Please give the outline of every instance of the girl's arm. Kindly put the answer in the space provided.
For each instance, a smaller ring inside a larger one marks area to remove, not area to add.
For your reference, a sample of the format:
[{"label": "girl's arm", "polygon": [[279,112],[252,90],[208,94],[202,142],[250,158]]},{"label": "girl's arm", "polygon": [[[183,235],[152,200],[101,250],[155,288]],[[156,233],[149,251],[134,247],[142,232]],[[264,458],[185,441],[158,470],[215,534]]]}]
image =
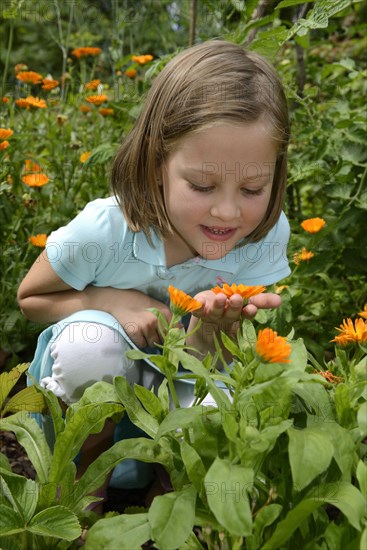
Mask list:
[{"label": "girl's arm", "polygon": [[[221,330],[230,336],[235,336],[239,326],[239,320],[242,318],[252,319],[256,314],[258,309],[271,308],[279,307],[281,303],[281,299],[279,295],[271,293],[258,294],[250,299],[250,303],[243,307],[243,298],[239,295],[233,295],[229,299],[223,294],[216,294],[209,290],[200,293],[195,296],[195,299],[203,303],[203,308],[193,313],[188,329],[188,332],[196,326],[200,317],[202,321],[202,325],[193,335],[188,338],[186,343],[196,349],[202,354],[206,355],[209,350],[212,354],[215,352],[214,333],[217,337],[219,342],[221,342],[220,334]],[[232,360],[229,352],[222,346],[224,357],[228,360]]]},{"label": "girl's arm", "polygon": [[18,303],[25,316],[31,320],[42,323],[52,323],[57,322],[78,311],[89,309],[100,310],[112,314],[120,323],[134,342],[140,347],[144,347],[153,343],[162,341],[158,330],[156,315],[146,310],[152,307],[159,309],[169,321],[171,314],[166,305],[136,290],[126,290],[109,287],[100,287],[88,286],[82,291],[75,290],[65,283],[55,272],[52,268],[45,252],[43,252],[33,265],[21,283],[18,290]]}]

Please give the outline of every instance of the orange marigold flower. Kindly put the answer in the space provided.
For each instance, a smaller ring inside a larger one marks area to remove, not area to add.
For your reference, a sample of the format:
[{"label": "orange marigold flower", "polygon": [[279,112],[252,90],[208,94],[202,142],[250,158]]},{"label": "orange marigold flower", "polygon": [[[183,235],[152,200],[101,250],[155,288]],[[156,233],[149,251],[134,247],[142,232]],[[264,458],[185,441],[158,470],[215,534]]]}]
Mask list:
[{"label": "orange marigold flower", "polygon": [[244,300],[248,300],[249,298],[258,294],[265,291],[266,287],[262,285],[252,286],[248,286],[241,284],[238,285],[236,284],[229,285],[225,282],[222,287],[218,286],[211,289],[215,294],[223,293],[229,298],[235,294],[239,294]]},{"label": "orange marigold flower", "polygon": [[367,302],[364,306],[364,310],[358,313],[358,315],[364,318],[365,319],[367,319]]},{"label": "orange marigold flower", "polygon": [[195,311],[201,308],[203,304],[188,295],[184,292],[170,285],[168,288],[171,304],[171,309],[174,314],[183,315],[187,313]]},{"label": "orange marigold flower", "polygon": [[137,74],[137,70],[133,68],[129,68],[125,70],[125,75],[130,78],[135,78],[135,77]]},{"label": "orange marigold flower", "polygon": [[31,244],[38,247],[43,248],[46,246],[47,236],[46,234],[38,234],[34,236],[30,236],[28,240]]},{"label": "orange marigold flower", "polygon": [[31,187],[41,187],[48,183],[49,179],[47,175],[43,173],[38,172],[36,173],[24,175],[21,180],[27,185]]},{"label": "orange marigold flower", "polygon": [[86,100],[88,102],[96,105],[100,105],[108,100],[108,99],[107,95],[103,94],[98,95],[88,96],[87,95]]},{"label": "orange marigold flower", "polygon": [[314,258],[314,253],[310,251],[306,251],[308,250],[304,247],[303,246],[301,253],[298,253],[294,254],[294,262],[297,266],[302,261],[309,261],[313,256]]},{"label": "orange marigold flower", "polygon": [[137,56],[133,55],[131,59],[132,59],[132,61],[137,63],[141,65],[143,65],[149,62],[153,59],[153,56],[149,54],[145,54],[147,55],[141,55]]},{"label": "orange marigold flower", "polygon": [[101,115],[106,117],[107,116],[112,116],[114,113],[114,109],[110,108],[99,108],[98,111]]},{"label": "orange marigold flower", "polygon": [[47,91],[51,90],[59,86],[59,81],[57,80],[51,79],[47,79],[47,78],[42,80],[42,89],[46,90]]},{"label": "orange marigold flower", "polygon": [[0,140],[4,140],[8,138],[13,135],[14,131],[9,128],[8,129],[4,128],[0,128]]},{"label": "orange marigold flower", "polygon": [[85,163],[89,158],[91,154],[91,151],[87,151],[83,153],[82,153],[79,158],[79,159],[81,163]]},{"label": "orange marigold flower", "polygon": [[9,146],[9,142],[7,140],[3,140],[5,141],[0,142],[0,150],[4,150]]},{"label": "orange marigold flower", "polygon": [[331,383],[333,383],[337,384],[343,381],[344,380],[340,377],[334,375],[330,370],[322,371],[321,370],[319,371],[315,370],[314,373],[321,375],[326,380]]},{"label": "orange marigold flower", "polygon": [[21,108],[25,108],[29,109],[30,107],[27,100],[25,98],[21,98],[16,100],[15,101],[16,105]]},{"label": "orange marigold flower", "polygon": [[291,347],[287,342],[285,337],[279,336],[277,332],[268,327],[260,330],[257,337],[256,351],[262,361],[270,363],[290,363],[289,357],[291,353]]},{"label": "orange marigold flower", "polygon": [[82,104],[81,106],[80,104],[79,110],[83,113],[87,113],[92,111],[92,107],[91,107],[87,105]]},{"label": "orange marigold flower", "polygon": [[40,165],[36,164],[33,160],[27,159],[25,161],[25,171],[29,173],[30,171],[31,173],[38,172],[42,172],[42,169]]},{"label": "orange marigold flower", "polygon": [[320,231],[326,224],[325,220],[321,218],[317,217],[316,218],[312,218],[304,220],[300,225],[307,232],[312,233],[316,233]]},{"label": "orange marigold flower", "polygon": [[367,322],[361,318],[357,319],[354,322],[349,318],[343,320],[343,322],[340,326],[340,328],[336,328],[340,333],[330,342],[335,342],[341,346],[345,346],[351,343],[367,343]]},{"label": "orange marigold flower", "polygon": [[36,108],[47,108],[47,104],[45,100],[41,99],[37,98],[39,97],[28,96],[26,99],[28,106]]},{"label": "orange marigold flower", "polygon": [[39,73],[32,71],[20,71],[16,76],[16,78],[26,84],[38,84],[42,82],[43,77]]},{"label": "orange marigold flower", "polygon": [[9,98],[7,97],[2,97],[1,100],[3,104],[4,102],[4,104],[9,102]]},{"label": "orange marigold flower", "polygon": [[83,57],[90,56],[96,56],[100,54],[101,53],[101,49],[97,47],[78,47],[80,48],[76,48],[71,52],[73,56],[77,57],[79,59]]},{"label": "orange marigold flower", "polygon": [[84,84],[84,88],[88,90],[96,90],[101,83],[101,80],[97,79],[96,79]]},{"label": "orange marigold flower", "polygon": [[28,66],[26,64],[22,63],[19,63],[15,65],[14,69],[15,73],[18,73],[22,71],[26,71],[28,70]]}]

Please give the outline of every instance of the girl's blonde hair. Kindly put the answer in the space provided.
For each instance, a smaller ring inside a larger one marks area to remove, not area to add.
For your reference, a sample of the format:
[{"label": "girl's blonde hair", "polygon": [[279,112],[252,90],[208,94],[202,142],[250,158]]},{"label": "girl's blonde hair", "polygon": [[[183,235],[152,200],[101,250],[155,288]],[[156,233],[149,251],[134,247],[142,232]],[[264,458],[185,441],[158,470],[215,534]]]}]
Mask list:
[{"label": "girl's blonde hair", "polygon": [[172,59],[154,80],[142,110],[133,128],[124,141],[114,160],[112,168],[112,188],[131,229],[135,231],[142,231],[149,237],[152,228],[163,238],[168,236],[172,230],[165,208],[160,182],[162,164],[184,136],[219,122],[232,123],[252,123],[261,119],[270,123],[271,134],[277,145],[278,154],[271,197],[267,211],[261,223],[247,238],[245,242],[255,242],[264,237],[277,221],[282,210],[285,194],[287,171],[287,149],[289,138],[289,124],[287,104],[281,82],[272,66],[260,55],[228,42],[217,40],[212,40],[185,50]]}]

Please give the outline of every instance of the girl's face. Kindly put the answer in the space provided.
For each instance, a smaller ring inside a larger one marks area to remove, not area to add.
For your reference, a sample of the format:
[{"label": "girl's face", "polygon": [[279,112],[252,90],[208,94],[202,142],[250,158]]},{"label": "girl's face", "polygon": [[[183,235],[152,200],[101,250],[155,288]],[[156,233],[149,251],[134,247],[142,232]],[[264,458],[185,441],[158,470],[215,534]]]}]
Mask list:
[{"label": "girl's face", "polygon": [[183,138],[164,163],[162,173],[164,200],[168,216],[175,233],[167,238],[165,243],[167,266],[173,265],[198,255],[209,260],[220,259],[233,249],[237,243],[250,234],[261,222],[266,212],[270,199],[277,155],[276,146],[265,123],[258,121],[253,123],[233,124],[224,122]]}]

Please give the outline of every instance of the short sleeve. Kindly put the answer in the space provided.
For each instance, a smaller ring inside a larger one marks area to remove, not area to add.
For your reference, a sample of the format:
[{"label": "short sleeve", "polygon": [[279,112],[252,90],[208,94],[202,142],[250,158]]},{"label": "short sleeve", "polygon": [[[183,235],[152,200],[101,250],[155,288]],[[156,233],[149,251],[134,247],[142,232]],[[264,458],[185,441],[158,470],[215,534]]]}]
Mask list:
[{"label": "short sleeve", "polygon": [[262,284],[266,286],[273,284],[288,276],[291,272],[288,261],[287,254],[287,247],[290,236],[290,225],[283,211],[277,223],[263,239],[256,243],[250,243],[243,247],[239,253],[240,261],[238,261],[239,269],[235,276],[235,282],[250,285]]},{"label": "short sleeve", "polygon": [[[116,208],[120,211],[118,205],[111,199],[99,199],[88,204],[81,213],[76,216],[69,224],[51,233],[46,243],[46,251],[50,264],[58,276],[67,284],[77,290],[83,290],[87,285],[92,284],[97,280],[99,273],[110,263],[115,251],[114,242],[123,240],[127,227],[122,215],[116,214]],[[119,223],[113,223],[117,216]],[[114,208],[113,215],[110,214]]]}]

